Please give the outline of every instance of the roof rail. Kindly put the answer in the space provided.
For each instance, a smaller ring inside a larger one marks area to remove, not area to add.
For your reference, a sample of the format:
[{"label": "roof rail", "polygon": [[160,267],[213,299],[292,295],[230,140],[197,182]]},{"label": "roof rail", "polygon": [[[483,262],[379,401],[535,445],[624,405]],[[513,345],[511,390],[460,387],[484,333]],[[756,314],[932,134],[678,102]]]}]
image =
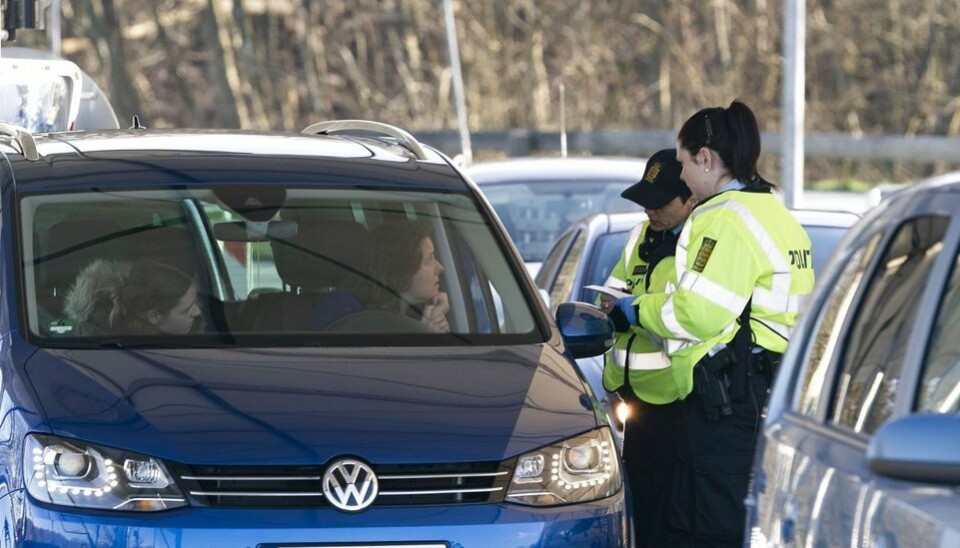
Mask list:
[{"label": "roof rail", "polygon": [[365,131],[383,134],[395,138],[401,146],[408,148],[418,160],[426,160],[427,156],[422,146],[413,135],[406,131],[394,126],[378,122],[363,120],[336,120],[313,124],[304,129],[301,133],[305,135],[326,134],[342,131]]},{"label": "roof rail", "polygon": [[0,122],[0,135],[11,137],[14,143],[24,157],[30,161],[35,161],[39,160],[39,156],[35,140],[32,134],[26,129],[17,125],[8,123]]}]

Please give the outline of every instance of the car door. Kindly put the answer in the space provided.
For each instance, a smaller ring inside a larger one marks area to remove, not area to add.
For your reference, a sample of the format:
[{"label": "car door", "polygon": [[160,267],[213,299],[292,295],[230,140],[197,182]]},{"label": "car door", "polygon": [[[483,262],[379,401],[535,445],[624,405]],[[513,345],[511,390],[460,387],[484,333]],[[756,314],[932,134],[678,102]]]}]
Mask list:
[{"label": "car door", "polygon": [[[915,359],[907,358],[918,364],[914,376],[904,378],[914,382],[904,383],[904,392],[911,397],[903,402],[904,413],[960,414],[960,253],[957,242],[960,237],[960,216],[954,214],[954,224],[944,242],[944,259],[939,266],[948,274],[939,278],[935,272],[931,274],[931,288],[922,305],[937,314],[928,316],[930,321],[925,324],[919,318],[917,328],[920,335],[930,334],[926,345],[919,344]],[[863,538],[866,545],[886,548],[921,546],[960,546],[960,489],[954,484],[921,483],[885,477],[878,474],[873,479],[873,489],[862,509]],[[951,195],[952,210],[960,209],[960,201]],[[946,284],[940,283],[937,279],[946,279]],[[916,451],[925,451],[921,445]]]},{"label": "car door", "polygon": [[806,340],[792,342],[803,345],[798,370],[784,374],[793,374],[790,406],[771,428],[767,427],[760,473],[759,528],[766,540],[776,544],[796,543],[808,546],[858,545],[862,535],[862,510],[869,502],[872,476],[866,465],[865,453],[871,433],[893,414],[897,399],[904,396],[898,387],[907,362],[905,352],[918,317],[924,313],[919,305],[940,252],[949,217],[916,212],[876,224],[876,228],[863,230],[827,285],[826,295],[808,312],[819,316]]}]

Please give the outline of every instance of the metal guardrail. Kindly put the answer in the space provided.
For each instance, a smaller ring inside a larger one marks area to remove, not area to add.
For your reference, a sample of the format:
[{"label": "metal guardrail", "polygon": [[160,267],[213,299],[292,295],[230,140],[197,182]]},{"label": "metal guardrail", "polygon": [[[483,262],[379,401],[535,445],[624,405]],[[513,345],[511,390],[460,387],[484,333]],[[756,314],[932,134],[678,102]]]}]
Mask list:
[{"label": "metal guardrail", "polygon": [[[948,162],[960,162],[960,138],[926,135],[922,136],[878,135],[856,136],[845,134],[809,133],[805,136],[805,157],[811,157],[858,160],[899,160],[923,163]],[[647,156],[661,149],[676,146],[676,130],[652,130],[610,130],[567,132],[568,149],[571,153],[588,152],[594,155],[614,155]],[[504,152],[511,156],[524,156],[541,152],[560,152],[561,133],[524,130],[508,130],[496,132],[477,132],[471,134],[474,150],[488,150]],[[414,131],[420,141],[449,153],[458,153],[460,144],[459,135],[455,130]],[[781,135],[778,133],[762,133],[763,154],[781,155]]]}]

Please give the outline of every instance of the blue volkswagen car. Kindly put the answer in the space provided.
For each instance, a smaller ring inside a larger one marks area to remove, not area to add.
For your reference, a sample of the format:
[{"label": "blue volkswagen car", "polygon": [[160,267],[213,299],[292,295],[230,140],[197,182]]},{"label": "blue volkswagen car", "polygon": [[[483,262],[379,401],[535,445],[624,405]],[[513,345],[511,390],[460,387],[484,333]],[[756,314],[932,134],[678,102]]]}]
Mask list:
[{"label": "blue volkswagen car", "polygon": [[[572,359],[604,352],[611,342],[610,321],[594,308],[570,303],[549,316],[507,235],[476,188],[443,156],[397,128],[359,120],[315,124],[300,134],[141,130],[33,135],[20,128],[0,124],[0,296],[0,510],[3,546],[175,546],[300,547],[621,546],[630,544],[627,496],[612,433]],[[443,294],[440,326],[426,322],[427,309],[369,307],[365,300],[344,308],[344,297],[362,285],[405,298],[420,282],[400,282],[372,266],[395,254],[379,241],[414,225],[430,227],[416,257],[435,275],[424,287]],[[137,300],[157,281],[176,302],[167,308]]]}]

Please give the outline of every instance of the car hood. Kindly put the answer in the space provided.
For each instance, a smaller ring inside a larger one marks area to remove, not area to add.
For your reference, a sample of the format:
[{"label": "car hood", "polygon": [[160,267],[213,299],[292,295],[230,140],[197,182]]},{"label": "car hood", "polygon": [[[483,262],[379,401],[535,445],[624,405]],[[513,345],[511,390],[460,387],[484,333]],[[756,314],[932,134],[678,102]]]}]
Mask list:
[{"label": "car hood", "polygon": [[549,344],[518,347],[346,349],[40,350],[28,361],[26,370],[52,433],[134,451],[187,464],[316,464],[338,455],[352,455],[380,463],[491,461],[505,459],[595,427],[598,421],[581,382],[567,359]]}]

